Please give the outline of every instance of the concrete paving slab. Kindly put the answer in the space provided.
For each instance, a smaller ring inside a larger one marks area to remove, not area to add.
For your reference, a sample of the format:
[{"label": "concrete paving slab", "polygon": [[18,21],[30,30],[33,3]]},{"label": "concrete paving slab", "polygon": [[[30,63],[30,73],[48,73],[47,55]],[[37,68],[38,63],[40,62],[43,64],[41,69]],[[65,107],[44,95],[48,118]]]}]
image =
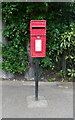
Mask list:
[{"label": "concrete paving slab", "polygon": [[[5,118],[73,118],[73,89],[72,84],[68,83],[70,84],[67,83],[61,86],[65,86],[63,87],[59,87],[60,83],[59,83],[58,87],[54,82],[54,85],[49,83],[43,83],[41,82],[39,86],[39,96],[44,96],[47,101],[48,104],[47,107],[35,107],[29,108],[28,105],[27,100],[27,96],[34,96],[35,91],[35,87],[33,83],[31,82],[28,83],[32,85],[26,85],[25,82],[18,81],[14,82],[8,81],[3,81],[2,92],[2,117]],[[67,86],[69,87],[64,87]]]},{"label": "concrete paving slab", "polygon": [[48,104],[47,101],[44,96],[38,96],[38,101],[35,100],[35,96],[27,96],[27,102],[28,106],[26,107],[31,108],[42,108],[47,107]]},{"label": "concrete paving slab", "polygon": [[2,119],[2,81],[0,79],[0,120]]}]

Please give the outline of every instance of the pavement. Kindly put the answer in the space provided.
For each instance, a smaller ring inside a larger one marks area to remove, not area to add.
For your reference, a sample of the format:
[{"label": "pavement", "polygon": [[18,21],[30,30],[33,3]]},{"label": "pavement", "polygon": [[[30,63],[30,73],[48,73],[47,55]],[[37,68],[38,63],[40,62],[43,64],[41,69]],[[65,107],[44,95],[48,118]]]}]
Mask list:
[{"label": "pavement", "polygon": [[[47,103],[45,107],[41,106],[39,107],[35,105],[31,107],[28,107],[28,102],[29,102],[27,98],[30,96],[34,96],[35,90],[35,82],[31,81],[8,81],[4,80],[2,83],[2,118],[73,118],[73,86],[72,82],[64,82],[66,83],[58,82],[51,83],[49,82],[39,82],[39,96],[44,96],[42,97],[46,100],[46,104]],[[0,93],[1,95],[1,90]],[[39,102],[38,100],[37,103]],[[0,85],[1,87],[1,83]],[[0,114],[1,116],[1,112]]]},{"label": "pavement", "polygon": [[2,116],[2,81],[0,79],[0,120],[1,120]]}]

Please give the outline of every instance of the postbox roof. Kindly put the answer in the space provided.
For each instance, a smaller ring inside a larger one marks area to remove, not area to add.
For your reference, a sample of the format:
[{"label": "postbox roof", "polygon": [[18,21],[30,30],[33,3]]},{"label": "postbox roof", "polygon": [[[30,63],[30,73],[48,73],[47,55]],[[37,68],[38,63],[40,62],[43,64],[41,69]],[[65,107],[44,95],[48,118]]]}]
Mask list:
[{"label": "postbox roof", "polygon": [[46,20],[31,20],[30,23],[31,21],[31,26],[34,27],[46,27]]},{"label": "postbox roof", "polygon": [[47,21],[45,20],[30,20],[33,21]]}]

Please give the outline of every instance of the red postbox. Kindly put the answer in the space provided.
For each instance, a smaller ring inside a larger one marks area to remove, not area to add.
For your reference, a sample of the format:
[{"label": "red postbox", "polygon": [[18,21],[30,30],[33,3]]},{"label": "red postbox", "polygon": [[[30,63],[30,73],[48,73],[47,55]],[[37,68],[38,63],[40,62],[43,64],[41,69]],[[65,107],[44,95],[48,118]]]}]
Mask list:
[{"label": "red postbox", "polygon": [[30,23],[30,56],[34,58],[39,57],[45,57],[46,55],[46,20],[31,20]]}]

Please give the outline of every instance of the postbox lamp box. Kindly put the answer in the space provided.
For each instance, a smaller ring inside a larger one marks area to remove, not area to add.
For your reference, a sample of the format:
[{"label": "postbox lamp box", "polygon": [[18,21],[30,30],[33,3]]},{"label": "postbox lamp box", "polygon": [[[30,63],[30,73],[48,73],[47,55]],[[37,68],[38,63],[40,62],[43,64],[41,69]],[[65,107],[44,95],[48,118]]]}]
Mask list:
[{"label": "postbox lamp box", "polygon": [[30,56],[34,58],[41,57],[45,57],[46,55],[46,20],[31,20],[30,23]]}]

